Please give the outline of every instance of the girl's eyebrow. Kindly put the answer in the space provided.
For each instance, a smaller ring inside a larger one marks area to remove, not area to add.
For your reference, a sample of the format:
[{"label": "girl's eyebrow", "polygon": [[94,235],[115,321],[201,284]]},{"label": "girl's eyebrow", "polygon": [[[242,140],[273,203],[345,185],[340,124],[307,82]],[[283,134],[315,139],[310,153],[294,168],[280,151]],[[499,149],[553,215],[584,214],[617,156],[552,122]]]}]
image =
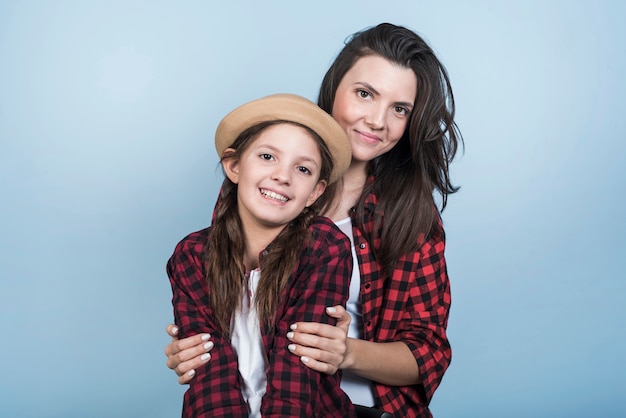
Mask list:
[{"label": "girl's eyebrow", "polygon": [[[373,86],[366,82],[357,82],[354,84],[360,85],[372,92],[375,95],[380,95],[380,93]],[[402,102],[394,102],[395,107],[396,106],[400,106],[408,108],[410,111],[413,107],[413,103],[406,102],[400,101]]]},{"label": "girl's eyebrow", "polygon": [[271,151],[274,152],[278,151],[280,150],[271,144],[262,142],[257,145],[259,149],[260,148],[266,148]]},{"label": "girl's eyebrow", "polygon": [[[282,153],[282,151],[277,147],[276,147],[269,143],[263,143],[259,144],[259,148],[261,148],[265,147],[266,148],[273,153],[278,154]],[[307,155],[303,155],[298,157],[299,158],[303,161],[313,163],[317,167],[317,163],[315,159]]]},{"label": "girl's eyebrow", "polygon": [[318,165],[317,161],[313,158],[308,156],[309,155],[301,155],[303,156],[299,156],[299,160],[305,163],[308,163],[314,165],[316,168]]}]

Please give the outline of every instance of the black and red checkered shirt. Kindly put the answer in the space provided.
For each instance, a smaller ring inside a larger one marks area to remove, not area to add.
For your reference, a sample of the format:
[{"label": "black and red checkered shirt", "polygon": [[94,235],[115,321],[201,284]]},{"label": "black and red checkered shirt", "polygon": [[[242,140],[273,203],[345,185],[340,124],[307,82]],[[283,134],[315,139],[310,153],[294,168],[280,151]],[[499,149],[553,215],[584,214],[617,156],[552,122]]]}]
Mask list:
[{"label": "black and red checkered shirt", "polygon": [[[301,321],[308,321],[335,324],[334,320],[325,314],[325,307],[347,304],[352,263],[349,239],[328,219],[318,216],[310,228],[312,240],[303,248],[299,262],[291,276],[282,296],[284,302],[278,309],[275,324],[275,333],[268,334],[266,327],[262,327],[263,342],[267,356],[267,391],[262,401],[261,410],[262,417],[353,417],[354,411],[348,397],[340,388],[341,373],[332,376],[314,371],[302,364],[299,357],[289,352],[287,348],[290,343],[286,336],[291,324]],[[203,252],[210,232],[208,228],[188,235],[178,244],[167,264],[167,271],[172,287],[175,322],[182,338],[200,333],[210,333],[215,345],[211,352],[211,360],[197,370],[184,397],[182,417],[248,417],[248,407],[242,395],[236,355],[228,338],[218,331],[209,303],[209,290],[206,282]]]},{"label": "black and red checkered shirt", "polygon": [[[415,357],[421,376],[421,384],[409,386],[389,386],[373,382],[375,400],[378,406],[398,417],[432,417],[428,405],[451,360],[451,348],[446,334],[446,330],[451,300],[450,286],[444,257],[445,239],[442,227],[439,223],[440,232],[432,235],[418,251],[407,254],[400,258],[392,277],[386,279],[380,278],[380,266],[374,257],[370,243],[357,227],[353,227],[354,241],[359,264],[361,279],[360,295],[362,306],[364,340],[376,342],[389,342],[400,341],[405,342]],[[370,194],[365,201],[366,207],[364,223],[365,232],[370,233],[374,226],[374,210],[378,200],[374,194]]]}]

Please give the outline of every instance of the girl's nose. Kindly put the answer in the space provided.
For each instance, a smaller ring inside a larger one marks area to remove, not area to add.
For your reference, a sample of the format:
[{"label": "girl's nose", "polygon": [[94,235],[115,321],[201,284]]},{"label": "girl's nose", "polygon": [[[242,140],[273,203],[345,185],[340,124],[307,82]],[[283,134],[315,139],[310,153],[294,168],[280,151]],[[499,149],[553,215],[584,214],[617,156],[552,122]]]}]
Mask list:
[{"label": "girl's nose", "polygon": [[285,184],[289,184],[290,182],[289,168],[284,166],[280,164],[279,164],[275,166],[275,169],[272,174],[272,179],[278,182]]}]

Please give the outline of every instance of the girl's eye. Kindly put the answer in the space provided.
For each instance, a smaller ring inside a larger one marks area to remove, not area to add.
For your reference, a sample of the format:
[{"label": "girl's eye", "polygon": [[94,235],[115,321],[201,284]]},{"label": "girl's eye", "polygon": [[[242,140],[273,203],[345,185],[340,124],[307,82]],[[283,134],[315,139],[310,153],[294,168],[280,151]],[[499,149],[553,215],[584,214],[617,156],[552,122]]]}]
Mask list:
[{"label": "girl's eye", "polygon": [[264,160],[268,160],[268,161],[272,159],[274,157],[270,154],[265,153],[261,154],[260,153],[260,158],[262,158]]},{"label": "girl's eye", "polygon": [[312,174],[310,170],[308,168],[303,166],[299,166],[298,169],[301,172],[305,174]]}]

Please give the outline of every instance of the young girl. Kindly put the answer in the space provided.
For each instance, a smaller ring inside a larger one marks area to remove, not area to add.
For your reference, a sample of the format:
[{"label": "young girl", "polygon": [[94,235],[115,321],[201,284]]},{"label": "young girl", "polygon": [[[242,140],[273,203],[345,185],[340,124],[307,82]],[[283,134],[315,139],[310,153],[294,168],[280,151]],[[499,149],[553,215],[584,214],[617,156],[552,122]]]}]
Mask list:
[{"label": "young girl", "polygon": [[[454,121],[455,104],[447,71],[428,44],[414,32],[401,26],[384,23],[355,34],[348,41],[327,72],[320,89],[319,105],[338,121],[348,136],[352,151],[352,162],[335,191],[327,190],[324,195],[332,201],[321,212],[343,227],[353,243],[354,270],[347,312],[337,305],[328,314],[338,319],[337,326],[305,321],[295,322],[289,336],[291,353],[301,358],[306,367],[325,373],[343,370],[342,387],[354,403],[377,407],[400,417],[430,417],[429,403],[451,361],[452,352],[446,333],[451,297],[445,257],[445,236],[434,194],[440,194],[443,211],[449,195],[457,191],[450,181],[449,166],[462,139]],[[182,384],[195,380],[193,369],[212,361],[201,355],[211,350],[205,346],[200,335],[170,343],[166,349],[168,367],[175,370]],[[168,326],[169,335],[177,334]]]},{"label": "young girl", "polygon": [[175,321],[182,337],[210,333],[214,347],[211,362],[196,370],[197,374],[184,398],[183,417],[251,416],[255,417],[354,416],[353,406],[339,386],[339,376],[319,373],[303,366],[287,349],[289,326],[296,321],[310,321],[332,323],[324,313],[324,306],[346,303],[352,262],[349,241],[329,219],[317,216],[316,201],[328,184],[340,178],[350,163],[350,147],[344,132],[330,116],[308,100],[294,95],[274,95],[247,103],[228,114],[217,127],[215,142],[225,176],[211,227],[190,234],[179,243],[166,266],[172,287]]}]

